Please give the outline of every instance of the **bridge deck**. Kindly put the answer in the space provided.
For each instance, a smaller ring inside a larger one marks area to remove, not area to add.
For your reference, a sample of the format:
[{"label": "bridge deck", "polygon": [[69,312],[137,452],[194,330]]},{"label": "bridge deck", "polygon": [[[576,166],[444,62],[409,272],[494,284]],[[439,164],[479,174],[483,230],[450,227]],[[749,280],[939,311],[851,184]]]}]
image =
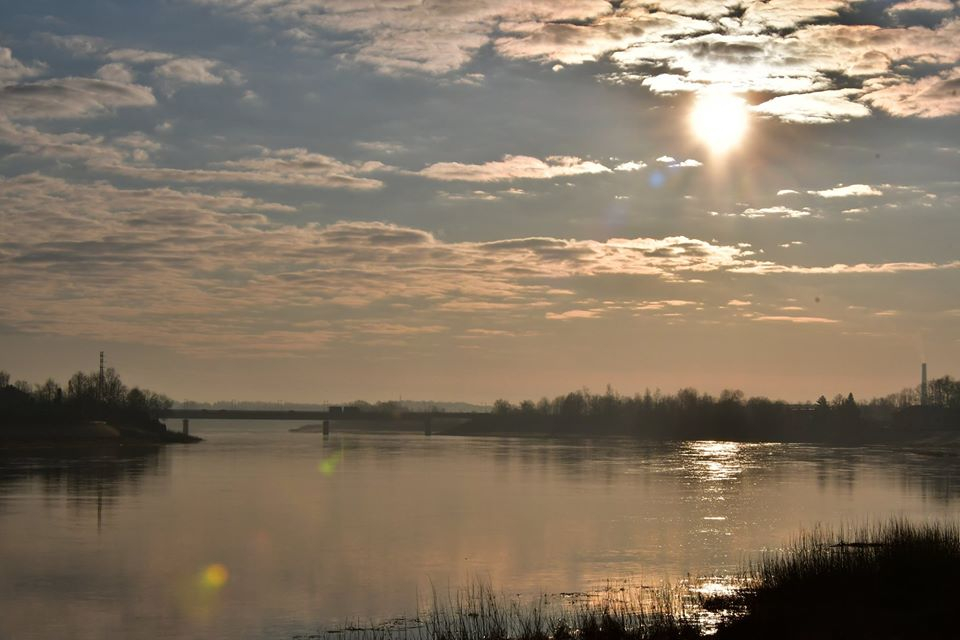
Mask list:
[{"label": "bridge deck", "polygon": [[476,412],[413,412],[391,413],[363,412],[343,412],[288,410],[234,410],[228,409],[218,410],[196,409],[170,409],[161,413],[160,417],[168,419],[218,419],[241,420],[329,420],[333,421],[364,420],[390,421],[395,420],[410,420],[432,418],[471,418],[487,414]]}]

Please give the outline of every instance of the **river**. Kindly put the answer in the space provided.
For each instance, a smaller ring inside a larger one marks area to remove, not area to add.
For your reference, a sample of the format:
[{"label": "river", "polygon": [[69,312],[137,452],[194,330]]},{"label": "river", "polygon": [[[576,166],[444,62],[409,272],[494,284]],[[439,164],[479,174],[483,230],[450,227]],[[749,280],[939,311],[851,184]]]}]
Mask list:
[{"label": "river", "polygon": [[653,443],[605,439],[550,440],[359,433],[336,429],[327,440],[317,433],[290,433],[290,422],[191,421],[192,432],[205,438],[204,443],[152,449],[124,448],[0,454],[0,637],[19,640],[204,638],[237,640],[286,639],[338,625],[375,622],[423,610],[435,590],[442,594],[480,579],[510,594],[589,592],[615,580],[639,584],[675,583],[689,576],[728,576],[761,550],[779,548],[804,528],[875,522],[897,515],[919,521],[957,519],[960,482],[956,449],[847,448],[792,444],[746,444],[711,442]]}]

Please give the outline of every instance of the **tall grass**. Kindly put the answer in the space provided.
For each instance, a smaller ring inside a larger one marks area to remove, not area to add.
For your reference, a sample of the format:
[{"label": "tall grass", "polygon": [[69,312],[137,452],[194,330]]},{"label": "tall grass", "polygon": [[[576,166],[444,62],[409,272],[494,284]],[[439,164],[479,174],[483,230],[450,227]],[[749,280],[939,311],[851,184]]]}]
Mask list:
[{"label": "tall grass", "polygon": [[731,605],[735,615],[720,627],[717,638],[959,638],[960,630],[956,613],[956,595],[960,587],[960,533],[956,525],[911,524],[901,519],[880,524],[835,530],[819,529],[801,534],[787,550],[765,554],[746,571],[746,587],[724,605]]},{"label": "tall grass", "polygon": [[[801,534],[785,549],[763,555],[746,568],[739,581],[743,586],[730,595],[697,598],[690,588],[650,590],[641,588],[611,589],[576,600],[544,596],[531,601],[505,597],[483,581],[441,597],[434,593],[429,607],[415,619],[367,628],[343,628],[339,633],[348,635],[347,640],[690,640],[716,634],[717,640],[794,639],[892,640],[960,638],[960,530],[956,525],[911,524],[901,519],[871,526],[833,529],[817,528]],[[721,622],[714,627],[705,611],[720,612]]]},{"label": "tall grass", "polygon": [[483,582],[476,582],[468,587],[443,596],[433,593],[432,601],[425,612],[406,624],[347,629],[339,632],[349,634],[349,640],[690,640],[703,637],[693,618],[687,615],[685,600],[668,587],[658,590],[637,588],[609,589],[586,599],[542,596],[535,599],[508,598]]}]

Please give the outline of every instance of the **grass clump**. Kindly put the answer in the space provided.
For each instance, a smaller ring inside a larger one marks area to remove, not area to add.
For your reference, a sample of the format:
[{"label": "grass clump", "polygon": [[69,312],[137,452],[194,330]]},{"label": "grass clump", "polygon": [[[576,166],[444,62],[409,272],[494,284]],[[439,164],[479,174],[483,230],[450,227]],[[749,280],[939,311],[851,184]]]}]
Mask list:
[{"label": "grass clump", "polygon": [[718,628],[717,639],[792,638],[846,639],[960,638],[960,627],[955,613],[957,588],[960,584],[960,532],[955,525],[926,524],[912,525],[903,520],[894,520],[884,524],[837,531],[819,529],[803,534],[786,550],[762,556],[747,572],[744,588],[722,604],[734,613]]},{"label": "grass clump", "polygon": [[583,594],[565,594],[558,596],[542,596],[532,601],[508,597],[495,591],[487,584],[478,582],[443,598],[434,593],[432,603],[427,611],[407,624],[379,626],[365,629],[342,629],[340,633],[349,632],[352,640],[691,640],[703,637],[698,626],[685,612],[686,605],[668,589],[653,591],[642,589],[610,589],[593,598]]}]

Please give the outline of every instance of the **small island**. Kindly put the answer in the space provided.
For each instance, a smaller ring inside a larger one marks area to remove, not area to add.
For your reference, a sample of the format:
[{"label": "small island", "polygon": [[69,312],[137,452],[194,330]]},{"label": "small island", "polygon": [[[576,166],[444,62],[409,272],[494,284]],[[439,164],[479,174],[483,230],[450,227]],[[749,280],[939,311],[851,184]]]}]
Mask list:
[{"label": "small island", "polygon": [[52,378],[41,384],[32,384],[21,379],[11,384],[8,372],[0,371],[0,447],[124,444],[198,443],[201,438],[169,430],[158,417],[174,403],[166,396],[136,387],[127,388],[113,368],[107,368],[92,373],[76,372],[68,381],[66,390]]}]

